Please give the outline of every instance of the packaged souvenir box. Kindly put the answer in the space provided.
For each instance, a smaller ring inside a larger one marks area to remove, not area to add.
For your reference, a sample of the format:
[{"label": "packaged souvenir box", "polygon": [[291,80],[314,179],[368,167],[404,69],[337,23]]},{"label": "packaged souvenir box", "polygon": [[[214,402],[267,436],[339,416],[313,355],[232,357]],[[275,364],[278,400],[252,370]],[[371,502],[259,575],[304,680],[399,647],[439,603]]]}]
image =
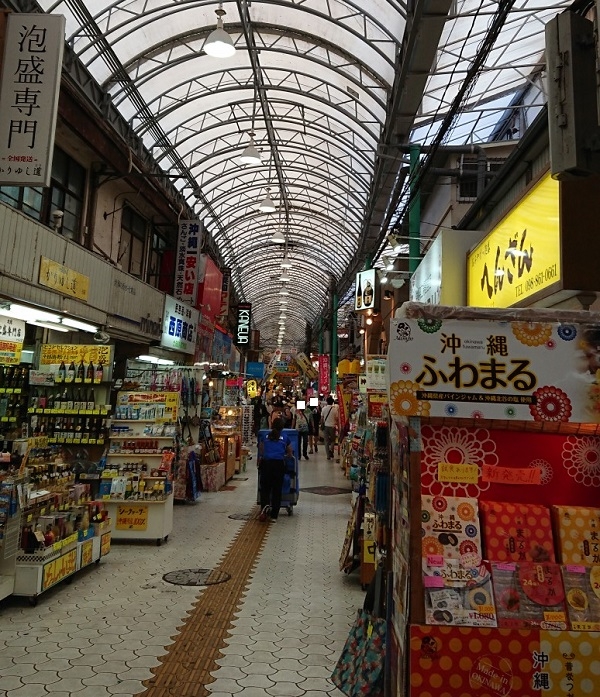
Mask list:
[{"label": "packaged souvenir box", "polygon": [[567,618],[565,604],[565,595],[559,565],[554,563],[516,562],[491,562],[492,576],[498,626],[510,628],[528,628],[537,627],[548,630],[567,630]]},{"label": "packaged souvenir box", "polygon": [[571,630],[600,632],[600,566],[566,565],[561,567],[569,622]]},{"label": "packaged souvenir box", "polygon": [[480,506],[485,556],[487,559],[501,562],[511,561],[556,562],[550,510],[544,506],[533,504],[510,503],[481,501]]},{"label": "packaged souvenir box", "polygon": [[560,555],[560,561],[566,565],[596,565],[600,564],[600,509],[571,506],[554,506],[553,510],[557,529]]},{"label": "packaged souvenir box", "polygon": [[438,496],[422,496],[421,526],[422,530],[422,554],[425,566],[428,560],[439,558],[459,560],[467,569],[479,566],[482,558],[481,538],[478,513],[478,503],[476,499],[456,497]]}]

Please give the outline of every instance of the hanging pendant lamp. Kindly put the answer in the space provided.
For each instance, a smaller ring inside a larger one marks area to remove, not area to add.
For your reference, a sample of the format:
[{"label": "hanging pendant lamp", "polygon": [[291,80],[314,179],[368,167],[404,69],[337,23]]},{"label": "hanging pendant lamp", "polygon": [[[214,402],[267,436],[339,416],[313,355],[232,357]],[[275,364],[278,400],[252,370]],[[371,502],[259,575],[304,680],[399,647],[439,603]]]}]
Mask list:
[{"label": "hanging pendant lamp", "polygon": [[233,56],[236,50],[230,35],[223,29],[223,17],[226,13],[222,7],[222,3],[220,3],[218,8],[215,12],[217,16],[217,27],[208,36],[204,44],[204,50],[207,55],[218,58],[225,58]]}]

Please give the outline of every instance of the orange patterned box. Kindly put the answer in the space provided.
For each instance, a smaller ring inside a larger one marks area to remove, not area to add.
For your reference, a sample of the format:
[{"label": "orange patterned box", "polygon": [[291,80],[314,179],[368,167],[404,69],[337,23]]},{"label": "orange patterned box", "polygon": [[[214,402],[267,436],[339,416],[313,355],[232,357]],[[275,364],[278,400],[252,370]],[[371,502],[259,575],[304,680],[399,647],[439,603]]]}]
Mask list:
[{"label": "orange patterned box", "polygon": [[566,595],[566,603],[571,630],[600,632],[600,566],[566,565],[562,567],[563,583]]},{"label": "orange patterned box", "polygon": [[476,499],[458,497],[422,495],[421,501],[422,555],[425,564],[430,565],[432,558],[455,559],[460,561],[463,566],[471,568],[479,565],[482,559],[481,538],[478,510],[478,503]]},{"label": "orange patterned box", "polygon": [[479,505],[482,517],[482,524],[485,558],[494,561],[513,561],[556,562],[550,511],[547,507],[535,504],[511,503],[480,501]]},{"label": "orange patterned box", "polygon": [[564,564],[573,564],[596,565],[600,564],[600,509],[571,506],[554,506],[553,509],[557,528],[560,554],[560,561]]}]

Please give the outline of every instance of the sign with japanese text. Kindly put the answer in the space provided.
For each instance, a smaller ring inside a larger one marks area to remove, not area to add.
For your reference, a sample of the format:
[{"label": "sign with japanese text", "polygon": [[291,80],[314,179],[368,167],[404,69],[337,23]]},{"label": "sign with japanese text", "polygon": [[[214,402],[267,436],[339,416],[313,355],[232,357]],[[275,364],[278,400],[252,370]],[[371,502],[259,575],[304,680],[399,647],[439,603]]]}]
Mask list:
[{"label": "sign with japanese text", "polygon": [[559,282],[561,278],[559,184],[547,174],[521,201],[470,253],[467,260],[468,305],[483,307],[510,307]]},{"label": "sign with japanese text", "polygon": [[81,568],[85,567],[92,563],[93,559],[93,540],[91,539],[85,542],[84,542],[81,548]]},{"label": "sign with japanese text", "polygon": [[199,265],[202,241],[201,224],[199,220],[180,220],[179,227],[176,260],[176,269],[174,283],[174,295],[176,299],[191,305],[195,305],[200,272]]},{"label": "sign with japanese text", "polygon": [[90,278],[83,274],[77,272],[52,260],[42,256],[40,260],[40,266],[38,282],[41,285],[78,299],[87,302],[89,293]]},{"label": "sign with japanese text", "polygon": [[367,356],[366,363],[366,382],[367,390],[373,390],[378,391],[387,390],[387,356]]},{"label": "sign with japanese text", "polygon": [[248,303],[239,303],[237,310],[237,324],[235,332],[235,344],[240,347],[245,348],[249,348],[250,344],[251,334],[252,304]]},{"label": "sign with japanese text", "polygon": [[3,108],[0,114],[0,185],[50,186],[52,160],[65,35],[65,17],[61,15],[13,13],[8,15],[6,32],[4,38],[4,52],[0,98]]},{"label": "sign with japanese text", "polygon": [[179,391],[161,391],[157,392],[151,391],[138,392],[132,391],[122,391],[117,394],[117,418],[123,418],[145,420],[153,420],[160,423],[177,422],[179,403]]},{"label": "sign with japanese text", "polygon": [[199,319],[199,311],[169,295],[166,295],[161,346],[177,350],[189,354],[194,354],[196,347],[196,336]]},{"label": "sign with japanese text", "polygon": [[397,319],[392,321],[388,360],[390,409],[393,416],[427,416],[502,419],[556,423],[561,422],[600,423],[600,326],[549,323],[442,320],[432,319]]},{"label": "sign with japanese text", "polygon": [[482,481],[499,484],[518,485],[539,485],[541,482],[541,469],[537,467],[520,468],[493,466],[484,464],[482,467]]},{"label": "sign with japanese text", "polygon": [[221,298],[221,305],[219,315],[222,319],[222,322],[226,322],[226,319],[229,313],[230,287],[231,285],[231,270],[226,268],[227,269],[223,269]]},{"label": "sign with japanese text", "polygon": [[25,322],[17,319],[0,316],[0,365],[18,365],[21,361],[21,355],[25,333]]},{"label": "sign with japanese text", "polygon": [[101,538],[101,556],[104,556],[109,553],[111,544],[111,533],[110,531],[103,534]]},{"label": "sign with japanese text", "polygon": [[216,328],[215,327],[212,346],[212,362],[228,366],[229,362],[232,344],[231,337],[226,333]]},{"label": "sign with japanese text", "polygon": [[77,560],[77,549],[73,549],[54,560],[44,565],[43,569],[42,590],[46,590],[60,581],[74,573],[77,568],[76,564]]},{"label": "sign with japanese text", "polygon": [[313,366],[310,360],[304,352],[298,352],[295,357],[296,363],[305,376],[311,379],[317,379],[318,373]]},{"label": "sign with japanese text", "polygon": [[69,382],[68,376],[63,379],[60,378],[60,370],[63,366],[68,373],[72,363],[76,369],[82,362],[87,371],[91,363],[94,368],[94,375],[92,382],[96,383],[110,380],[112,368],[114,349],[114,345],[58,344],[42,344],[40,354],[39,371],[54,374],[56,382]]},{"label": "sign with japanese text", "polygon": [[449,483],[475,484],[478,482],[479,472],[477,465],[462,463],[454,463],[440,462],[438,465],[438,481]]},{"label": "sign with japanese text", "polygon": [[148,521],[148,506],[131,501],[131,504],[121,504],[117,507],[116,530],[143,531],[147,529]]},{"label": "sign with japanese text", "polygon": [[328,354],[322,354],[318,356],[319,370],[319,391],[326,396],[330,393],[331,386],[330,379],[330,358]]},{"label": "sign with japanese text", "polygon": [[383,415],[383,409],[388,403],[387,392],[369,392],[367,395],[367,414],[369,418],[381,419]]}]

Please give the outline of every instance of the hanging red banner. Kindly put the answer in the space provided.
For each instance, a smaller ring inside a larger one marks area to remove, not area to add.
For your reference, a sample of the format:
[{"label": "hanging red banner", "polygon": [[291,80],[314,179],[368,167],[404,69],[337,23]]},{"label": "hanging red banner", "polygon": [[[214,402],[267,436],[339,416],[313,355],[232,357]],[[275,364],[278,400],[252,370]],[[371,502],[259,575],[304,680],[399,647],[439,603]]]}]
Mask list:
[{"label": "hanging red banner", "polygon": [[330,391],[330,357],[326,354],[318,356],[319,370],[319,392],[325,395],[328,395]]}]

